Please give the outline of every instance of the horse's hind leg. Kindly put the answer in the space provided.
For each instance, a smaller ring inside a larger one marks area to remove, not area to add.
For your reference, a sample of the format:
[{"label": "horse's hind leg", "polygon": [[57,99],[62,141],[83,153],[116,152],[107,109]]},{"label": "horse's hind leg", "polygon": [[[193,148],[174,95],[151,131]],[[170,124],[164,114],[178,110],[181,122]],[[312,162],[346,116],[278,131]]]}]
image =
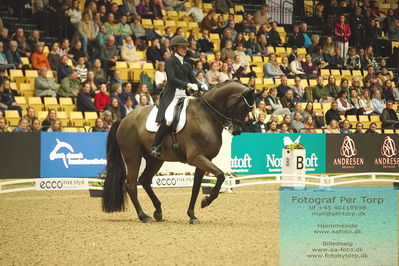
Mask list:
[{"label": "horse's hind leg", "polygon": [[157,221],[161,221],[163,217],[162,212],[161,203],[153,190],[151,186],[153,176],[156,174],[163,164],[163,161],[149,156],[145,156],[146,162],[146,166],[144,171],[139,178],[139,181],[150,198],[155,208],[154,214],[154,219]]},{"label": "horse's hind leg", "polygon": [[139,171],[141,161],[141,157],[139,156],[138,156],[134,158],[133,157],[130,161],[129,158],[125,158],[126,160],[125,162],[127,166],[127,179],[126,190],[136,210],[138,216],[141,221],[145,223],[152,222],[154,221],[151,217],[144,213],[138,199],[137,192],[137,178]]},{"label": "horse's hind leg", "polygon": [[194,177],[194,181],[190,203],[187,213],[190,218],[190,224],[198,224],[200,223],[196,216],[195,217],[195,212],[194,210],[196,202],[199,192],[204,174],[205,172],[202,170],[198,168],[196,168]]}]

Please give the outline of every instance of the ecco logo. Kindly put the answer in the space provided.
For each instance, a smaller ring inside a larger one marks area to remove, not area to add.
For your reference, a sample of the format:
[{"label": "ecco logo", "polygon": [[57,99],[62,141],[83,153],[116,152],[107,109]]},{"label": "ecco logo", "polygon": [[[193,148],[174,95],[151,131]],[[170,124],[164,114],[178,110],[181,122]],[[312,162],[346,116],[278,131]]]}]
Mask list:
[{"label": "ecco logo", "polygon": [[245,158],[237,158],[237,156],[236,156],[232,159],[231,160],[231,167],[234,168],[251,168],[252,166],[251,162],[252,160],[252,159],[249,154],[245,154],[244,157]]},{"label": "ecco logo", "polygon": [[397,151],[396,145],[393,139],[388,136],[387,135],[384,139],[383,146],[382,144],[381,150],[381,154],[389,158],[394,156],[397,155],[398,152]]},{"label": "ecco logo", "polygon": [[340,149],[340,154],[345,157],[348,158],[355,156],[357,154],[356,145],[355,147],[355,142],[348,136],[346,136],[343,141],[342,145]]},{"label": "ecco logo", "polygon": [[176,185],[177,181],[175,178],[168,178],[164,179],[157,179],[156,183],[158,186],[165,185]]},{"label": "ecco logo", "polygon": [[62,181],[41,181],[40,184],[40,188],[43,189],[60,189],[64,186],[63,185]]}]

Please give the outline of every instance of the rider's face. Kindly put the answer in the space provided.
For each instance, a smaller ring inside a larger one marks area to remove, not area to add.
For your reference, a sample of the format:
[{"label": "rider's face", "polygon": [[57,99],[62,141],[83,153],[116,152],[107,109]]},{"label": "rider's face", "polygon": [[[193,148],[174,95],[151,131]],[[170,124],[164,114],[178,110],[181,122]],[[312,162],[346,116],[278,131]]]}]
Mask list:
[{"label": "rider's face", "polygon": [[187,52],[187,46],[183,45],[178,45],[176,49],[178,54],[181,56],[185,56]]}]

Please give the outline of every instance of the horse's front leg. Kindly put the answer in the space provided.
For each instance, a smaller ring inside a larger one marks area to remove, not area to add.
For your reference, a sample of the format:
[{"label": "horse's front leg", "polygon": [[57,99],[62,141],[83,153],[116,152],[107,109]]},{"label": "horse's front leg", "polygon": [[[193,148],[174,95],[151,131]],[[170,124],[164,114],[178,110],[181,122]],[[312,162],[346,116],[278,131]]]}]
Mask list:
[{"label": "horse's front leg", "polygon": [[213,200],[217,198],[220,191],[222,185],[225,179],[223,171],[220,169],[215,165],[207,158],[203,155],[199,155],[193,160],[191,164],[203,170],[213,174],[217,179],[217,181],[214,187],[211,192],[210,196],[203,199],[201,203],[201,207],[203,208],[211,204]]},{"label": "horse's front leg", "polygon": [[194,210],[196,202],[199,192],[204,174],[205,172],[199,168],[196,168],[194,178],[194,183],[193,185],[191,198],[189,206],[187,213],[190,218],[190,224],[198,224],[200,223],[196,216],[195,217],[195,212]]}]

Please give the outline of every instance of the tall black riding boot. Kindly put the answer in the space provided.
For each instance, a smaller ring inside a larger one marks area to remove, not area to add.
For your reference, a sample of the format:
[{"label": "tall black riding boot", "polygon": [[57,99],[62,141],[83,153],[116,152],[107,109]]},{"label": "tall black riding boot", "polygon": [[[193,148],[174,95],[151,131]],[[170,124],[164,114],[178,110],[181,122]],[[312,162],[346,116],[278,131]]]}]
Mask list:
[{"label": "tall black riding boot", "polygon": [[167,123],[163,122],[162,122],[155,136],[154,140],[153,145],[150,151],[150,155],[156,158],[161,159],[163,158],[161,150],[162,143],[164,138],[170,131],[170,127],[165,124]]}]

